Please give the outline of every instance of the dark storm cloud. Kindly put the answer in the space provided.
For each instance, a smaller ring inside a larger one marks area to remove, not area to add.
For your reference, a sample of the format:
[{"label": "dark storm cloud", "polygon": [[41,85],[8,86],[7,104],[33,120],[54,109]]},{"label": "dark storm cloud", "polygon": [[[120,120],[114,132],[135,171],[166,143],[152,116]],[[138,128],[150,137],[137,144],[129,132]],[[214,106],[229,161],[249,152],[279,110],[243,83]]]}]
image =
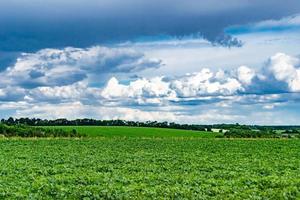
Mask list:
[{"label": "dark storm cloud", "polygon": [[216,0],[203,1],[195,0],[166,0],[162,1],[156,0],[149,1],[143,0],[91,0],[87,1],[81,0],[9,0],[11,1],[0,1],[0,50],[7,51],[35,51],[42,48],[49,47],[60,47],[69,46],[84,47],[92,45],[96,43],[106,43],[130,40],[143,36],[164,35],[169,35],[177,37],[198,33],[211,41],[222,41],[222,32],[225,27],[236,24],[241,24],[261,20],[278,18],[300,12],[300,0],[228,0],[224,1]]}]

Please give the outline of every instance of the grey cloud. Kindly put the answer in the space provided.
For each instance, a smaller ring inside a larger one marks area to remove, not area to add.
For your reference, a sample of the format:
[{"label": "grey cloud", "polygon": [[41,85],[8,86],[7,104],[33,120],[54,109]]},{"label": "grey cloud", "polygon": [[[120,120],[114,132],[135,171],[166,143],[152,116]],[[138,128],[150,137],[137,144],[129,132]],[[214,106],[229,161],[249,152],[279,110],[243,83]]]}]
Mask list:
[{"label": "grey cloud", "polygon": [[11,86],[4,88],[0,88],[0,102],[13,102],[20,101],[24,100],[25,94],[25,89],[17,87],[9,87]]},{"label": "grey cloud", "polygon": [[99,43],[106,43],[133,40],[142,36],[172,35],[170,36],[180,37],[188,35],[197,34],[213,42],[224,44],[231,43],[235,44],[237,41],[227,36],[224,37],[223,32],[224,28],[229,26],[248,23],[268,19],[276,19],[300,12],[300,2],[297,0],[254,0],[250,1],[246,0],[229,0],[225,1],[213,0],[206,1],[190,0],[185,1],[177,0],[166,0],[162,1],[156,0],[151,1],[143,0],[116,0],[106,1],[92,0],[88,2],[81,0],[72,1],[68,0],[56,1],[49,1],[32,0],[26,1],[12,0],[0,2],[0,46],[0,50],[13,51],[35,51],[46,47],[59,48],[66,46],[86,47]]},{"label": "grey cloud", "polygon": [[25,53],[17,59],[16,63],[9,67],[4,71],[0,73],[1,78],[0,83],[0,88],[6,85],[17,86],[24,88],[32,88],[44,86],[57,86],[70,85],[83,80],[89,77],[95,77],[102,78],[110,73],[126,73],[135,72],[150,68],[156,68],[161,66],[161,60],[147,58],[141,53],[134,50],[123,48],[111,48],[95,46],[87,49],[74,48],[54,49],[44,49],[35,53]]}]

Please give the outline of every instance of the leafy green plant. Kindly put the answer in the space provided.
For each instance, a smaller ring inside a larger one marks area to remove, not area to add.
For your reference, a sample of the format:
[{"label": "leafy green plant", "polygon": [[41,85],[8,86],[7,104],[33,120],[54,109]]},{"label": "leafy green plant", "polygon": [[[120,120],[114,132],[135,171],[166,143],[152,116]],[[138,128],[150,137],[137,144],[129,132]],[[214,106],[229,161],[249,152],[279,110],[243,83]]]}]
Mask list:
[{"label": "leafy green plant", "polygon": [[0,199],[300,199],[300,170],[299,166],[300,150],[300,140],[263,139],[247,140],[234,139],[190,138],[169,138],[105,137],[100,138],[64,139],[0,139]]}]

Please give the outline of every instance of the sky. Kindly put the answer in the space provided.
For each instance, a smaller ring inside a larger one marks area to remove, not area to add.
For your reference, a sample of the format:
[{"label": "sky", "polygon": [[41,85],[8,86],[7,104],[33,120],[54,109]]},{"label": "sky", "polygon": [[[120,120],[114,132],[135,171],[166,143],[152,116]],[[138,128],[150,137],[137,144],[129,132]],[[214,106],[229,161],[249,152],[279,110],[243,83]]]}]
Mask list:
[{"label": "sky", "polygon": [[78,118],[119,119],[141,121],[163,121],[202,124],[231,123],[275,125],[300,125],[300,0],[229,0],[225,1],[213,0],[151,0],[89,0],[11,0],[0,2],[0,118],[16,117],[45,118],[49,119],[62,118],[74,119]]}]

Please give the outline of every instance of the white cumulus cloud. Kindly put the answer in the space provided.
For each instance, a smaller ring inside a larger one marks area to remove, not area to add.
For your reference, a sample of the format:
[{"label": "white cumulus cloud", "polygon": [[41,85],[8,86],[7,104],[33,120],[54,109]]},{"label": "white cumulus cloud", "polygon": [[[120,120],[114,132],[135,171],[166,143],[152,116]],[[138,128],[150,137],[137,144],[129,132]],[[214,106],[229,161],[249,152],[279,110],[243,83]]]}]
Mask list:
[{"label": "white cumulus cloud", "polygon": [[109,80],[107,84],[104,88],[102,92],[102,97],[109,99],[122,99],[126,98],[139,99],[156,99],[158,98],[166,100],[176,100],[182,98],[201,97],[223,95],[233,95],[238,93],[238,91],[243,91],[242,84],[236,79],[238,78],[223,76],[220,79],[220,72],[215,73],[208,69],[204,69],[197,73],[187,74],[183,76],[176,78],[169,79],[162,77],[156,77],[149,79],[142,78],[131,82],[128,85],[119,83],[119,81],[114,77]]},{"label": "white cumulus cloud", "polygon": [[3,72],[1,72],[0,88],[4,85],[17,85],[26,88],[32,88],[42,86],[56,86],[69,85],[83,80],[91,76],[102,76],[111,73],[127,73],[140,71],[149,68],[156,68],[161,66],[161,60],[146,58],[144,54],[132,49],[124,48],[112,48],[96,46],[84,49],[78,48],[50,49],[44,49],[34,53],[23,53],[21,57],[18,58],[15,64],[9,67]]},{"label": "white cumulus cloud", "polygon": [[278,53],[270,58],[266,65],[261,70],[255,71],[249,67],[241,66],[236,69],[229,71],[220,70],[215,72],[209,69],[204,68],[199,72],[188,74],[178,77],[154,77],[149,79],[143,78],[138,79],[125,84],[120,83],[115,77],[111,78],[103,89],[101,94],[104,99],[119,100],[120,104],[124,99],[128,104],[128,99],[137,103],[150,101],[155,102],[175,101],[178,102],[183,101],[199,99],[203,100],[208,98],[211,100],[220,100],[227,96],[243,96],[253,94],[261,95],[266,94],[294,93],[300,91],[300,79],[299,58],[287,55],[282,53]]},{"label": "white cumulus cloud", "polygon": [[290,56],[282,53],[278,53],[270,58],[267,67],[266,66],[267,71],[271,73],[275,78],[278,81],[286,83],[288,85],[289,91],[294,92],[300,92],[300,67],[299,69],[300,63],[300,59],[295,57]]},{"label": "white cumulus cloud", "polygon": [[251,84],[252,80],[255,76],[255,71],[250,68],[249,68],[245,66],[242,66],[237,69],[237,74],[238,80],[242,83],[246,84],[247,85]]}]

